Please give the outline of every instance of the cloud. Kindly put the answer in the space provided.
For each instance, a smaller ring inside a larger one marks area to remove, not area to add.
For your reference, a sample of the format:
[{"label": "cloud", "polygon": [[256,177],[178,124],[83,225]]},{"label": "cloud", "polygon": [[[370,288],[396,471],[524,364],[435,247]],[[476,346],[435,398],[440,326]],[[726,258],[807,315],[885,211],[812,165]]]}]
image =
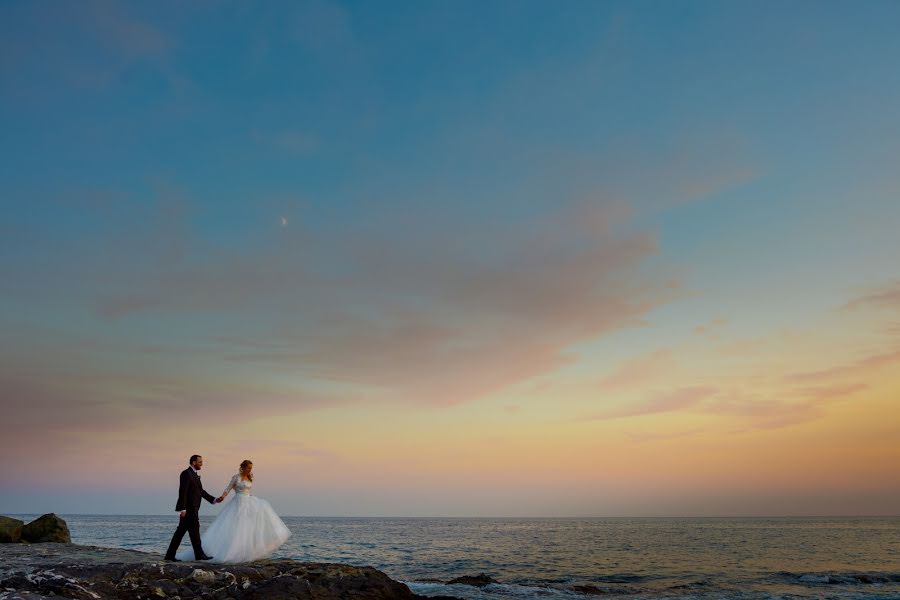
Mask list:
[{"label": "cloud", "polygon": [[792,401],[786,398],[773,399],[756,393],[734,392],[722,393],[712,401],[705,404],[702,411],[709,414],[742,418],[749,429],[776,429],[815,420],[821,417],[825,414],[822,406],[812,400]]},{"label": "cloud", "polygon": [[717,415],[745,417],[750,429],[775,429],[816,420],[824,416],[829,405],[846,399],[870,387],[866,383],[854,382],[846,384],[822,385],[810,387],[789,389],[779,394],[777,399],[756,393],[734,392],[723,393],[704,405],[704,412]]},{"label": "cloud", "polygon": [[[177,191],[160,189],[156,204],[126,238],[112,237],[121,247],[110,253],[110,239],[93,240],[96,248],[78,249],[90,259],[72,263],[52,300],[67,302],[93,298],[98,315],[114,319],[142,318],[173,330],[196,319],[220,318],[227,325],[208,338],[221,360],[282,371],[291,370],[313,378],[368,386],[385,398],[444,405],[468,401],[517,382],[548,372],[572,360],[567,347],[618,328],[636,325],[647,311],[677,296],[678,290],[668,281],[645,280],[637,273],[642,262],[657,252],[655,239],[647,233],[628,231],[622,206],[601,203],[508,224],[504,230],[487,223],[454,222],[427,214],[377,215],[359,225],[319,234],[304,227],[280,228],[241,252],[205,245],[192,235],[192,208]],[[46,281],[33,278],[34,271],[20,271],[15,279],[20,292],[32,298]]]},{"label": "cloud", "polygon": [[130,60],[142,58],[157,58],[166,54],[173,46],[173,41],[158,29],[147,22],[141,20],[123,10],[124,6],[111,0],[94,0],[80,6],[86,8],[87,22],[93,25],[92,30],[101,42],[111,50]]},{"label": "cloud", "polygon": [[890,350],[881,353],[868,356],[849,364],[839,365],[815,371],[795,373],[787,375],[784,379],[788,382],[815,382],[847,378],[864,377],[877,369],[900,362],[900,350]]},{"label": "cloud", "polygon": [[663,392],[658,392],[648,395],[643,402],[608,409],[588,416],[585,420],[604,420],[638,416],[696,408],[706,399],[711,397],[718,391],[711,387],[696,386],[698,387],[685,387]]},{"label": "cloud", "polygon": [[647,432],[640,432],[636,433],[628,432],[624,433],[632,442],[640,444],[675,439],[692,436],[705,431],[700,428],[693,428],[688,430],[682,431],[657,433]]},{"label": "cloud", "polygon": [[719,332],[727,325],[728,321],[721,318],[716,318],[706,323],[699,325],[694,328],[694,333],[711,340],[719,340]]},{"label": "cloud", "polygon": [[842,306],[842,310],[853,310],[865,308],[875,308],[900,309],[900,280],[886,285],[878,289],[875,289],[866,294],[856,298],[848,302]]},{"label": "cloud", "polygon": [[[554,370],[576,359],[569,347],[614,330],[639,324],[647,311],[678,296],[678,288],[641,274],[642,263],[658,251],[654,235],[631,228],[627,209],[602,201],[498,224],[472,215],[380,211],[324,229],[312,228],[300,213],[286,229],[265,221],[250,225],[239,248],[206,240],[195,230],[198,208],[176,187],[158,184],[151,203],[142,203],[126,194],[100,209],[97,235],[50,239],[27,263],[9,262],[1,285],[7,302],[27,305],[44,314],[93,308],[96,320],[82,320],[88,340],[68,339],[59,326],[22,325],[26,352],[5,343],[0,354],[22,359],[0,371],[6,391],[12,394],[18,427],[39,428],[44,424],[107,431],[163,422],[170,412],[228,424],[252,416],[278,415],[349,402],[413,403],[436,406],[465,403]],[[43,364],[43,373],[34,374],[33,364]],[[99,345],[86,353],[86,341]],[[64,255],[67,268],[57,268]]]},{"label": "cloud", "polygon": [[575,217],[545,221],[538,228],[530,223],[507,231],[472,227],[462,230],[464,239],[447,238],[447,228],[410,229],[397,222],[384,229],[392,234],[357,232],[342,241],[345,259],[329,281],[306,279],[304,311],[317,315],[314,326],[296,321],[292,331],[273,336],[267,350],[249,348],[259,340],[247,338],[248,351],[228,352],[229,361],[298,369],[313,376],[372,386],[393,398],[442,405],[465,402],[512,384],[553,370],[572,359],[565,350],[573,344],[637,322],[644,313],[677,293],[663,284],[641,282],[632,272],[657,249],[653,238],[645,234],[618,235],[603,214],[593,214],[594,221]]},{"label": "cloud", "polygon": [[201,422],[206,426],[237,424],[259,416],[285,415],[343,403],[342,398],[303,390],[273,390],[251,385],[237,385],[222,381],[206,384],[194,380],[163,376],[109,375],[94,374],[64,375],[49,373],[36,376],[0,372],[0,392],[4,397],[5,425],[16,430],[41,431],[46,435],[70,431],[101,433],[189,422]]},{"label": "cloud", "polygon": [[824,399],[843,398],[864,390],[870,388],[867,384],[856,382],[854,383],[812,387],[794,390],[793,393],[800,396],[807,396],[819,399]]},{"label": "cloud", "polygon": [[4,16],[19,26],[8,28],[0,47],[0,54],[8,58],[2,63],[8,82],[21,79],[22,85],[12,88],[18,93],[40,94],[29,78],[29,73],[38,72],[46,79],[56,79],[67,85],[73,84],[85,88],[104,88],[130,66],[141,63],[153,65],[164,73],[169,72],[166,63],[168,54],[175,44],[173,40],[152,24],[135,16],[126,4],[102,0],[92,0],[75,4],[62,4],[51,10],[34,10],[12,11]]},{"label": "cloud", "polygon": [[673,351],[667,349],[660,349],[648,355],[635,358],[623,364],[615,371],[602,379],[599,383],[599,388],[603,390],[609,390],[625,388],[634,386],[645,385],[667,371],[675,363]]},{"label": "cloud", "polygon": [[[693,413],[742,418],[750,429],[775,429],[814,420],[824,416],[827,404],[842,400],[868,388],[864,383],[829,385],[794,389],[775,399],[756,393],[723,390],[704,386],[685,387],[666,392],[660,392],[647,396],[643,401],[609,409],[589,416],[586,420],[605,420],[685,410]],[[636,441],[652,441],[657,439],[654,434],[637,434],[631,437]],[[664,434],[658,439],[666,439],[670,435]]]},{"label": "cloud", "polygon": [[242,439],[224,447],[224,451],[252,460],[252,455],[260,455],[285,457],[291,460],[301,459],[312,462],[336,462],[340,460],[339,456],[330,450],[322,448],[312,448],[301,442],[252,439]]}]

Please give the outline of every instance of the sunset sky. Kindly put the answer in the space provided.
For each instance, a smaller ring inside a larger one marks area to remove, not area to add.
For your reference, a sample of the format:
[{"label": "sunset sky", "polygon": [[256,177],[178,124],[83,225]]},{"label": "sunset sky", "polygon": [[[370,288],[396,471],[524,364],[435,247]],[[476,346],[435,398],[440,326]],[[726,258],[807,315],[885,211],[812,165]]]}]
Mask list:
[{"label": "sunset sky", "polygon": [[900,506],[900,2],[390,2],[140,3],[7,1],[0,4],[0,441],[5,471],[0,488],[0,513],[171,514],[180,473],[192,453],[204,455],[203,484],[217,495],[244,458],[255,462],[256,493],[285,515],[485,516],[898,515]]}]

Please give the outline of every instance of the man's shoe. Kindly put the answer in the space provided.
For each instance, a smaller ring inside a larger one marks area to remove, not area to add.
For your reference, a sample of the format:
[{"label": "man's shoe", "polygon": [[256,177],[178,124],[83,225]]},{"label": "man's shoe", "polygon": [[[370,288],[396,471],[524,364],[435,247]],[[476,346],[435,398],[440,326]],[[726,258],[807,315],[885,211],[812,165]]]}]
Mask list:
[{"label": "man's shoe", "polygon": [[165,557],[164,560],[171,562],[181,562],[181,560],[174,557]]},{"label": "man's shoe", "polygon": [[203,556],[196,558],[196,560],[201,561],[206,560],[210,560],[214,558],[215,557],[203,555],[205,556]]}]

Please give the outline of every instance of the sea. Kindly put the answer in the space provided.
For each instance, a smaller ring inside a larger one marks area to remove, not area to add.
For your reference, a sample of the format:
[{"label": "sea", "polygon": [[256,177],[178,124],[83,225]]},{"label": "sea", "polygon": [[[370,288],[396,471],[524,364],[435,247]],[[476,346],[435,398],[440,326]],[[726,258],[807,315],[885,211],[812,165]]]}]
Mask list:
[{"label": "sea", "polygon": [[[900,599],[900,518],[408,518],[283,517],[293,535],[273,558],[373,566],[407,585],[417,594],[428,596],[450,595],[471,600],[592,600],[596,598],[747,599],[833,598],[838,599]],[[163,553],[177,524],[177,516],[131,516],[59,515],[67,521],[74,543]],[[445,583],[453,578],[484,573],[498,582],[482,587]],[[209,525],[213,517],[201,517],[201,529]],[[18,515],[26,522],[40,515]]]}]

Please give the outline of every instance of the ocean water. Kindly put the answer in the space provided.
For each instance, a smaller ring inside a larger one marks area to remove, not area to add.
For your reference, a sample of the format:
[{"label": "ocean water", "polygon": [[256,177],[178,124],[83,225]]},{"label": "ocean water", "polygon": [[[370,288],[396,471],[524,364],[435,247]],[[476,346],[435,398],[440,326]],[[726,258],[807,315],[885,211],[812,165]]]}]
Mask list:
[{"label": "ocean water", "polygon": [[[900,599],[900,518],[626,518],[604,519],[337,518],[284,517],[293,535],[274,557],[374,566],[423,595],[452,595],[473,600],[586,600],[592,597],[705,599],[832,598]],[[68,522],[74,543],[164,552],[177,523],[177,516],[126,516],[60,515]],[[486,573],[499,582],[482,588],[441,583],[459,576]],[[213,517],[201,518],[202,529],[210,523]],[[26,521],[38,515],[18,516]]]}]

